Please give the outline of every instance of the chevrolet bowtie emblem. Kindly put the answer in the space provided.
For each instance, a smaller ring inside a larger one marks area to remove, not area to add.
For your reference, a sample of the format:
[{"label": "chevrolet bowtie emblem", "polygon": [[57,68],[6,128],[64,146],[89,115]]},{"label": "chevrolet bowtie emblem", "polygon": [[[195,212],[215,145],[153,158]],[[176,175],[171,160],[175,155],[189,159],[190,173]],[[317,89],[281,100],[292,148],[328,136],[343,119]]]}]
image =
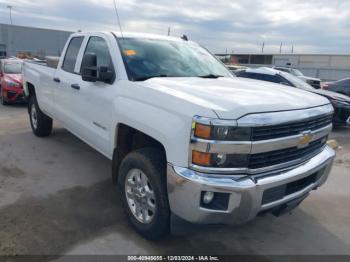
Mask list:
[{"label": "chevrolet bowtie emblem", "polygon": [[298,146],[300,148],[308,146],[312,139],[312,136],[311,131],[306,131],[301,133],[302,136],[299,141]]}]

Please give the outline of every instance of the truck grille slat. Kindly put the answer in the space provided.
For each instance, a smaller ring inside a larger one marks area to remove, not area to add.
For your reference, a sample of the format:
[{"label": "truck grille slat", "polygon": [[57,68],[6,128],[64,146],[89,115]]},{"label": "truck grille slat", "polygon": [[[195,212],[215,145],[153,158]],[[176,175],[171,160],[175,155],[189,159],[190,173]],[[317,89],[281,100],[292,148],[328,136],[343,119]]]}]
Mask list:
[{"label": "truck grille slat", "polygon": [[276,165],[293,161],[300,159],[310,158],[317,154],[325,145],[326,141],[325,137],[312,142],[306,147],[302,148],[295,147],[279,150],[264,153],[254,154],[250,156],[249,163],[249,169],[265,168],[264,167]]},{"label": "truck grille slat", "polygon": [[300,134],[300,132],[310,130],[316,130],[327,126],[332,123],[332,115],[327,115],[312,119],[286,124],[264,127],[257,127],[253,128],[252,135],[252,141],[258,141],[278,138]]}]

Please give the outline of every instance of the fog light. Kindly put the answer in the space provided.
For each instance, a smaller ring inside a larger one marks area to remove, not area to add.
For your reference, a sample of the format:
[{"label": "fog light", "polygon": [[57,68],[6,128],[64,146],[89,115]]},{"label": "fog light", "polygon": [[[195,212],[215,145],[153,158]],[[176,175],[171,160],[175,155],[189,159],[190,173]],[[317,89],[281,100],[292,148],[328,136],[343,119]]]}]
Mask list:
[{"label": "fog light", "polygon": [[203,199],[202,199],[204,204],[207,204],[211,203],[214,197],[214,192],[212,192],[208,191],[203,194]]}]

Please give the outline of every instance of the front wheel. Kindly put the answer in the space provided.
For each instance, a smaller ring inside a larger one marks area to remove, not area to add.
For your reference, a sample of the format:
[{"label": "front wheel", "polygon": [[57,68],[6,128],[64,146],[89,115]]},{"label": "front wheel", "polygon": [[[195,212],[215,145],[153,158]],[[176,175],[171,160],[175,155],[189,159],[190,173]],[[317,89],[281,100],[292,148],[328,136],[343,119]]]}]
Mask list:
[{"label": "front wheel", "polygon": [[152,148],[143,148],[130,153],[125,157],[121,164],[118,177],[118,184],[120,188],[121,196],[124,208],[131,224],[135,230],[148,239],[157,240],[169,233],[170,227],[170,211],[168,201],[166,185],[166,162],[162,151]]},{"label": "front wheel", "polygon": [[52,126],[53,122],[51,118],[46,115],[41,111],[39,107],[35,96],[31,96],[28,103],[30,122],[32,130],[35,135],[39,137],[45,137],[50,135],[52,131]]}]

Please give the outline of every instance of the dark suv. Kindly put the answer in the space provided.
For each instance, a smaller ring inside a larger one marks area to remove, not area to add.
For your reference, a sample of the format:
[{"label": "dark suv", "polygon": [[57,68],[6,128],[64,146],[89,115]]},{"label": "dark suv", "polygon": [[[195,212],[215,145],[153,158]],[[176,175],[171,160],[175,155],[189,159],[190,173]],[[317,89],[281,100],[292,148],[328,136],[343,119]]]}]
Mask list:
[{"label": "dark suv", "polygon": [[306,76],[299,70],[294,68],[288,67],[283,67],[277,66],[272,68],[274,68],[274,69],[285,72],[289,73],[297,77],[317,89],[320,89],[321,85],[321,81],[320,79]]}]

